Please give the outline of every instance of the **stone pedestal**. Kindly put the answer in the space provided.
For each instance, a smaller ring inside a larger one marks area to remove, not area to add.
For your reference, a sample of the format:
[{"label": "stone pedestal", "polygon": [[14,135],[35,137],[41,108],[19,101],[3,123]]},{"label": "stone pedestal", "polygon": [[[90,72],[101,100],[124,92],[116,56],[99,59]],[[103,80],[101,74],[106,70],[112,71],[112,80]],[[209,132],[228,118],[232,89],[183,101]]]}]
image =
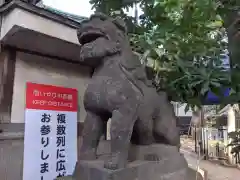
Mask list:
[{"label": "stone pedestal", "polygon": [[[113,171],[104,168],[104,159],[108,158],[111,150],[109,141],[104,141],[100,143],[98,150],[98,160],[92,161],[81,161],[77,163],[73,176],[69,177],[59,178],[58,180],[62,179],[63,180],[195,180],[196,176],[196,172],[188,167],[187,163],[184,157],[178,151],[176,147],[158,144],[154,144],[149,146],[135,146],[133,145],[130,147],[128,160],[130,160],[126,168]],[[153,154],[158,155],[159,161],[150,161]],[[198,180],[201,180],[200,175]]]},{"label": "stone pedestal", "polygon": [[178,166],[178,168],[176,168],[176,164],[173,169],[176,169],[172,172],[168,170],[170,169],[172,165],[171,165],[166,161],[153,162],[143,161],[136,161],[129,163],[127,167],[123,169],[116,170],[114,171],[106,169],[103,166],[103,160],[100,160],[96,161],[81,161],[76,167],[76,171],[73,176],[75,180],[187,180],[187,168],[185,167]]},{"label": "stone pedestal", "polygon": [[[99,158],[95,161],[81,161],[76,165],[75,172],[73,176],[73,180],[188,180],[187,176],[188,172],[188,167],[185,158],[179,153],[177,148],[172,146],[162,145],[158,144],[154,144],[149,146],[137,146],[131,145],[129,152],[129,162],[126,168],[113,171],[104,168],[104,161],[110,153],[110,142],[106,141],[101,142],[98,150],[98,154]],[[159,159],[158,161],[149,161],[152,159],[152,155],[157,155]]]}]

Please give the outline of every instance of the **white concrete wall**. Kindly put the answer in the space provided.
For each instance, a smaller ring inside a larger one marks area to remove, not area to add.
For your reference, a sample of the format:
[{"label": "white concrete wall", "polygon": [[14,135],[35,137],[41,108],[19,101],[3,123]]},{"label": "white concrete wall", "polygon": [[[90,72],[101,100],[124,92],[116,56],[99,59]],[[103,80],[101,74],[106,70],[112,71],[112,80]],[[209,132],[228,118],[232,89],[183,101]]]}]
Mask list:
[{"label": "white concrete wall", "polygon": [[32,82],[52,85],[61,86],[78,89],[79,97],[78,96],[79,106],[79,115],[78,120],[83,122],[86,114],[84,109],[82,100],[88,81],[90,77],[90,69],[79,65],[67,63],[63,61],[46,58],[39,56],[32,55],[23,53],[17,53],[15,72],[14,84],[13,97],[11,120],[12,123],[24,123],[25,96],[25,92],[26,82]]},{"label": "white concrete wall", "polygon": [[185,113],[185,108],[187,104],[183,104],[182,106],[178,108],[178,116],[192,116],[192,111],[190,110]]},{"label": "white concrete wall", "polygon": [[11,29],[14,25],[15,25],[33,30],[52,37],[57,37],[55,38],[61,39],[70,43],[79,44],[76,34],[76,29],[57,22],[40,16],[35,14],[19,8],[14,9],[8,13],[4,14],[2,18],[1,35],[0,37],[3,38]]}]

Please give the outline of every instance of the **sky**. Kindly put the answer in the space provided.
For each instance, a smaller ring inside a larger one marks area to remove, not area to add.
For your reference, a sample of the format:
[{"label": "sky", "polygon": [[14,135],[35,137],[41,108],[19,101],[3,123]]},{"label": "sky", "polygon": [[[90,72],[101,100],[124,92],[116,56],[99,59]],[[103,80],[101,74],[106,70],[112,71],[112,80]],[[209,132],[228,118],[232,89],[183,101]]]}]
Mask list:
[{"label": "sky", "polygon": [[55,8],[61,10],[78,15],[89,17],[89,16],[95,11],[91,10],[91,5],[89,4],[89,0],[43,0],[44,4]]},{"label": "sky", "polygon": [[[91,10],[91,5],[89,4],[89,0],[43,0],[44,4],[55,8],[66,12],[74,14],[83,16],[88,17],[92,14],[93,14],[94,10]],[[126,14],[134,16],[134,12],[135,11],[131,10]]]}]

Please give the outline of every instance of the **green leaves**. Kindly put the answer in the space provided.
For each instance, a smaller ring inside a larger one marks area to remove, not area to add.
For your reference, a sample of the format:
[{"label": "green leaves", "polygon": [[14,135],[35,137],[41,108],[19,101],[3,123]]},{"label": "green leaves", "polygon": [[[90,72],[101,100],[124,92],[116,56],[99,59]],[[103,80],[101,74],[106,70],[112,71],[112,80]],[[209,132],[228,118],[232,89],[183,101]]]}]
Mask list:
[{"label": "green leaves", "polygon": [[[120,10],[124,19],[128,19],[130,23],[128,24],[130,31],[129,35],[133,49],[142,55],[142,62],[147,65],[152,67],[155,71],[155,76],[154,83],[158,89],[163,89],[167,91],[173,99],[183,102],[187,102],[191,106],[200,106],[203,99],[209,90],[220,96],[222,95],[220,91],[222,87],[229,87],[233,83],[230,79],[231,74],[223,69],[220,55],[224,53],[227,48],[227,44],[222,40],[226,37],[226,33],[223,27],[223,21],[219,10],[222,5],[219,1],[207,0],[116,0],[90,0],[94,7],[103,12],[110,14],[114,11]],[[132,5],[138,2],[143,13],[139,17],[139,23],[137,24],[129,17],[124,13],[123,9],[134,6]],[[234,83],[240,83],[236,74]]]},{"label": "green leaves", "polygon": [[[149,55],[158,61],[158,65],[167,67],[171,70],[168,72],[157,72],[159,78],[164,78],[164,81],[158,81],[161,88],[165,88],[173,94],[180,101],[187,102],[191,104],[200,105],[202,100],[208,91],[212,91],[218,95],[222,95],[220,92],[220,88],[230,84],[230,74],[222,69],[220,56],[226,48],[225,44],[221,43],[222,39],[224,38],[225,34],[222,28],[223,23],[216,10],[217,4],[211,0],[162,0],[156,0],[153,6],[148,5],[151,9],[144,12],[145,16],[150,16],[149,21],[143,23],[153,24],[147,34],[148,40],[142,39],[145,43],[151,42],[151,46],[145,46],[146,47],[150,47],[151,53]],[[162,68],[154,68],[161,71]]]},{"label": "green leaves", "polygon": [[218,20],[211,22],[205,26],[209,27],[207,28],[214,29],[219,28],[223,26],[223,21],[221,20]]}]

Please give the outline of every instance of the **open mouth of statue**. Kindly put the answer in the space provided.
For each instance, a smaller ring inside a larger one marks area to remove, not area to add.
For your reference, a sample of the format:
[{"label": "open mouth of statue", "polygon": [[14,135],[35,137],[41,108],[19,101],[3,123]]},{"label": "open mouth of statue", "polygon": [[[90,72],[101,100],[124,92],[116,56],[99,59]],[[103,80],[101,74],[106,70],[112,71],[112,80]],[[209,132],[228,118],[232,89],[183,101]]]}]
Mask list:
[{"label": "open mouth of statue", "polygon": [[79,40],[82,45],[84,45],[92,42],[98,39],[98,38],[102,38],[105,37],[104,34],[103,34],[99,32],[84,32],[86,33],[82,33]]}]

